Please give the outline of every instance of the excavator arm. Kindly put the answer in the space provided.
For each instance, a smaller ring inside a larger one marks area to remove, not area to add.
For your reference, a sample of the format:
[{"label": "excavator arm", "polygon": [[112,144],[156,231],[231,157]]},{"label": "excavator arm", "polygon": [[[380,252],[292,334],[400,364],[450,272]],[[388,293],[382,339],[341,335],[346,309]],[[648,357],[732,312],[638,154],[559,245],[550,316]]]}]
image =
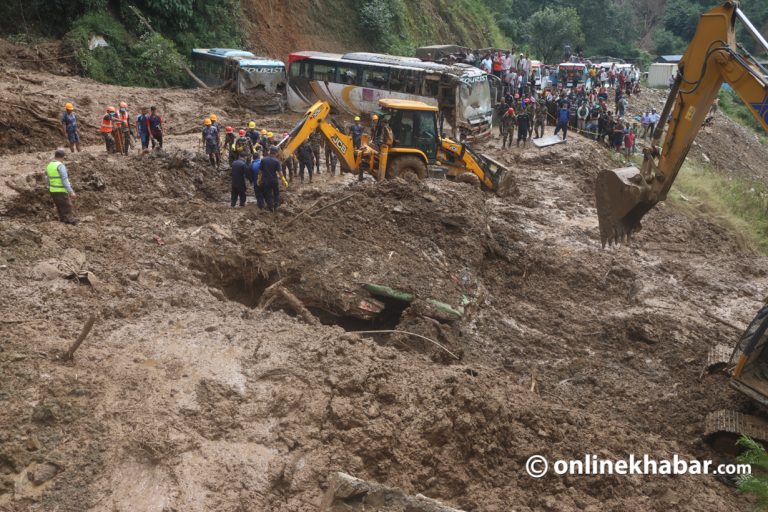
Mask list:
[{"label": "excavator arm", "polygon": [[[735,25],[737,20],[742,21],[750,33],[768,50],[768,44],[738,7],[738,2],[730,1],[703,14],[694,37],[680,62],[677,76],[653,134],[650,148],[644,150],[642,169],[631,167],[600,172],[596,181],[596,201],[602,245],[620,242],[641,229],[640,220],[656,204],[665,199],[723,83],[727,82],[741,98],[764,129],[768,130],[768,71],[759,64],[745,51],[740,55],[735,38]],[[660,152],[658,148],[668,118],[669,124]]]},{"label": "excavator arm", "polygon": [[507,195],[514,190],[514,181],[512,175],[504,165],[485,155],[481,155],[473,150],[468,146],[443,137],[440,141],[440,146],[437,158],[448,167],[448,176],[454,178],[463,173],[471,173],[475,175],[483,186],[501,196]]},{"label": "excavator arm", "polygon": [[331,149],[335,152],[340,161],[344,162],[348,169],[357,170],[360,163],[359,151],[354,150],[352,138],[344,133],[330,121],[330,105],[326,102],[320,101],[309,107],[304,116],[278,145],[281,150],[281,156],[283,160],[294,154],[298,147],[308,139],[313,132],[319,131],[330,144]]}]

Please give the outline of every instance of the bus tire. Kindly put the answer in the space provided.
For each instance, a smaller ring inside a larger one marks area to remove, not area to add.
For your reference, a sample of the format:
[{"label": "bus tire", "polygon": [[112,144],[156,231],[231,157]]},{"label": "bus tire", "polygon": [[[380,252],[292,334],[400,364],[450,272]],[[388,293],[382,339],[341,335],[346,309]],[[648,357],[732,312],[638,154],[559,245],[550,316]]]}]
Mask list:
[{"label": "bus tire", "polygon": [[401,156],[395,158],[389,163],[386,175],[388,179],[393,179],[399,177],[410,181],[426,179],[427,173],[427,168],[423,160],[416,156]]}]

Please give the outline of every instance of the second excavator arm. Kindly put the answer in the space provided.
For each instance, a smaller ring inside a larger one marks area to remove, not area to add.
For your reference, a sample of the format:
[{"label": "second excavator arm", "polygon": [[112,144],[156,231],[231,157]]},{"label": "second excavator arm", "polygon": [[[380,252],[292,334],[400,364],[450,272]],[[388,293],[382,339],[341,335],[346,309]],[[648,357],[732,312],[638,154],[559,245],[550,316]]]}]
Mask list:
[{"label": "second excavator arm", "polygon": [[[741,55],[735,37],[735,22],[740,19],[747,26],[747,30],[768,50],[768,44],[739,9],[738,2],[731,1],[702,14],[694,37],[680,62],[678,74],[652,136],[651,148],[644,150],[644,159],[641,170],[633,167],[600,172],[596,181],[596,201],[602,244],[620,242],[640,229],[640,220],[657,203],[665,199],[723,83],[727,82],[741,98],[764,129],[768,129],[768,72],[747,53]],[[669,125],[661,149],[657,148],[669,117]]]}]

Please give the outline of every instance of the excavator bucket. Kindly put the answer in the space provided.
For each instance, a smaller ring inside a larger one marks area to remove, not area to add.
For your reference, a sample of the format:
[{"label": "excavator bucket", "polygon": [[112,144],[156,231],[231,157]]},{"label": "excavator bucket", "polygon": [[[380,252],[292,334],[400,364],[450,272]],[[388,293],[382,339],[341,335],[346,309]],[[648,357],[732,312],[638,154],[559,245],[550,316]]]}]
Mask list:
[{"label": "excavator bucket", "polygon": [[647,200],[649,188],[642,176],[640,171],[636,166],[599,172],[596,182],[596,202],[602,246],[628,241],[631,234],[641,229],[640,220],[646,212],[652,208],[655,202]]}]

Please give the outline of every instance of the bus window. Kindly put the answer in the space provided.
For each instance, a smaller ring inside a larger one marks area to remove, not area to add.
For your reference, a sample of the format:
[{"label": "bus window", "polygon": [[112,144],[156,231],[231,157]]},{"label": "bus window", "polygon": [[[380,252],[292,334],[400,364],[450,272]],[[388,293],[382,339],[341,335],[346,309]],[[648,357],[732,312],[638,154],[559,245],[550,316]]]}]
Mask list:
[{"label": "bus window", "polygon": [[316,62],[312,64],[312,72],[311,79],[318,81],[328,81],[335,82],[335,72],[336,74],[335,66],[324,63]]},{"label": "bus window", "polygon": [[300,61],[296,61],[290,64],[290,76],[293,78],[297,78],[305,75],[304,67],[305,63]]},{"label": "bus window", "polygon": [[338,82],[347,85],[353,85],[357,84],[357,80],[359,73],[359,69],[355,66],[351,66],[340,64],[338,67]]},{"label": "bus window", "polygon": [[419,72],[415,70],[393,68],[390,72],[390,90],[396,92],[400,92],[408,94],[419,94],[420,88],[421,77]]},{"label": "bus window", "polygon": [[388,89],[388,74],[386,69],[365,67],[363,69],[363,75],[362,86],[367,87],[381,89]]}]

